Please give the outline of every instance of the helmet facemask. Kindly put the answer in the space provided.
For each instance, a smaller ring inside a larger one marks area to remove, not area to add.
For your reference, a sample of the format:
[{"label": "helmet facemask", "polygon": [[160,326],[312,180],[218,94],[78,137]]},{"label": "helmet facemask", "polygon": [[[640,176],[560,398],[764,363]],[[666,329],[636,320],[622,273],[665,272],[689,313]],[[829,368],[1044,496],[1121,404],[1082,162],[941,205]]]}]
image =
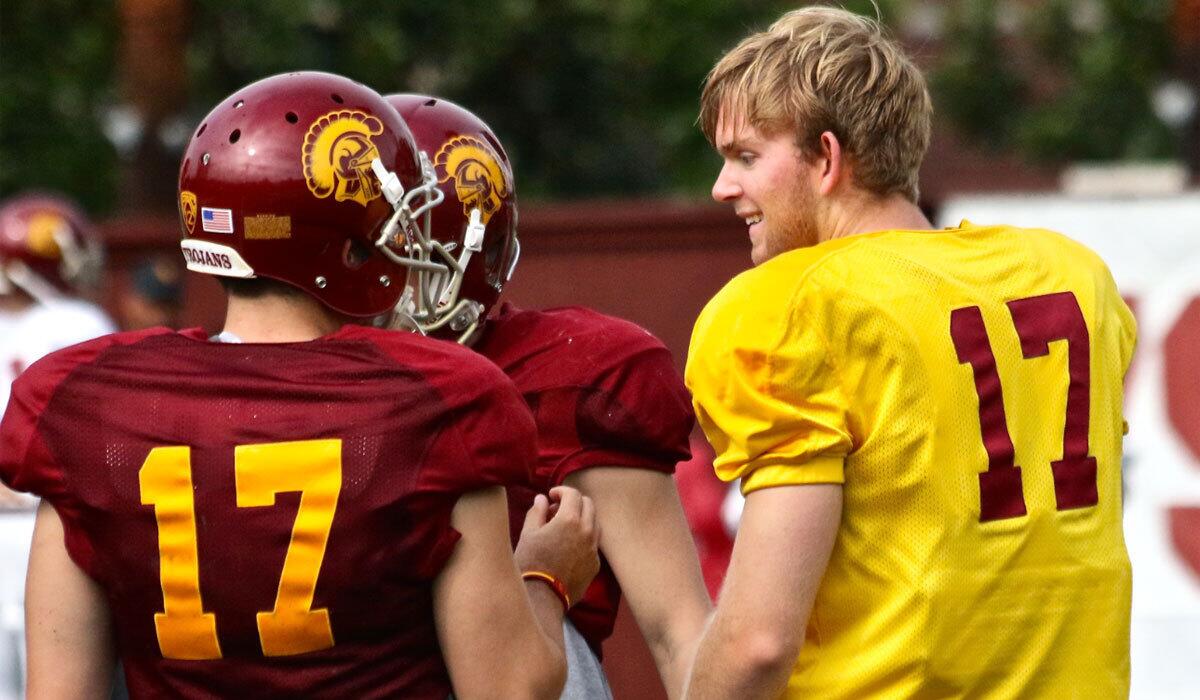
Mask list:
[{"label": "helmet facemask", "polygon": [[446,271],[418,270],[410,287],[415,290],[411,296],[414,304],[414,318],[423,333],[429,334],[446,327],[457,334],[456,340],[463,344],[474,332],[481,320],[483,305],[473,300],[459,297],[466,270],[473,256],[482,252],[486,229],[481,212],[478,208],[473,208],[463,235],[462,251],[456,259],[453,254],[456,243],[452,242],[444,244],[430,237],[431,248]]},{"label": "helmet facemask", "polygon": [[459,298],[463,277],[472,256],[481,252],[486,228],[479,209],[473,209],[463,239],[463,249],[457,258],[453,253],[456,243],[443,243],[433,237],[430,211],[444,200],[445,195],[437,185],[437,178],[427,154],[423,150],[419,153],[423,185],[406,193],[394,194],[390,185],[392,176],[380,163],[373,167],[387,197],[397,211],[384,227],[376,244],[393,261],[407,268],[409,272],[406,288],[387,323],[389,327],[414,331],[426,335],[446,327],[459,334],[457,340],[463,343],[479,325],[483,306],[471,300]]},{"label": "helmet facemask", "polygon": [[374,244],[391,260],[409,271],[405,291],[393,311],[388,326],[426,333],[425,322],[430,298],[440,298],[455,276],[461,277],[462,269],[442,244],[431,236],[431,210],[443,202],[445,195],[438,186],[436,175],[426,154],[422,150],[419,155],[422,184],[406,192],[395,174],[387,170],[379,159],[372,160],[371,168],[381,184],[384,195],[395,211],[382,228]]},{"label": "helmet facemask", "polygon": [[467,344],[476,338],[490,308],[496,303],[517,258],[516,223],[516,203],[513,178],[507,155],[491,129],[476,115],[446,100],[426,95],[400,94],[385,97],[407,123],[425,162],[431,163],[446,204],[430,218],[420,240],[419,253],[423,265],[412,266],[404,296],[397,312],[404,327]]}]

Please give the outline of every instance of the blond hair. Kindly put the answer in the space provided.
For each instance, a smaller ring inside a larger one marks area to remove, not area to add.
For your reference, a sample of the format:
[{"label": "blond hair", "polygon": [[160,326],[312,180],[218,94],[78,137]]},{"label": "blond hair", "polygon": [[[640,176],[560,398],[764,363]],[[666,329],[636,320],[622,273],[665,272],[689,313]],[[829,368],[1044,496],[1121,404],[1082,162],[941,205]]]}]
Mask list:
[{"label": "blond hair", "polygon": [[855,185],[879,196],[899,193],[915,203],[918,196],[918,171],[929,144],[932,107],[923,75],[897,43],[888,37],[878,21],[840,9],[825,6],[803,8],[786,13],[767,30],[749,36],[719,60],[707,76],[701,98],[699,124],[711,143],[715,144],[717,122],[723,108],[727,119],[737,118],[770,136],[793,129],[797,145],[808,158],[818,154],[820,134],[828,130],[835,135],[853,166]]}]

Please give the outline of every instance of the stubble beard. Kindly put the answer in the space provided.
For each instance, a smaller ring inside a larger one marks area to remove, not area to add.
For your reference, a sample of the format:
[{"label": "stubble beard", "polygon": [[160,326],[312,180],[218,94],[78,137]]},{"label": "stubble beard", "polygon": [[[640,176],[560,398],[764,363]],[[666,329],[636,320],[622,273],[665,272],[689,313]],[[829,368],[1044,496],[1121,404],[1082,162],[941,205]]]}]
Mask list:
[{"label": "stubble beard", "polygon": [[798,184],[794,193],[792,203],[787,214],[774,217],[773,224],[779,224],[778,228],[767,231],[763,241],[764,256],[759,260],[752,254],[753,264],[758,265],[786,252],[815,245],[820,242],[817,208],[819,201],[815,194],[802,184]]}]

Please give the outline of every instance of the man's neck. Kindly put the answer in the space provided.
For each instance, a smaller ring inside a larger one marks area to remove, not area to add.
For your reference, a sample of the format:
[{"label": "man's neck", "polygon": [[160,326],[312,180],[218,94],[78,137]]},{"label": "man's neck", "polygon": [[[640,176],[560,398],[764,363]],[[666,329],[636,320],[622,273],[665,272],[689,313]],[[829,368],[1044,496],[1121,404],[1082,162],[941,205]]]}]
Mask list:
[{"label": "man's neck", "polygon": [[299,296],[269,295],[254,298],[229,295],[224,330],[247,343],[263,343],[302,342],[311,340],[333,333],[346,323],[347,319],[310,298]]},{"label": "man's neck", "polygon": [[885,230],[927,230],[933,228],[932,224],[917,205],[900,195],[891,195],[882,199],[863,196],[833,210],[831,220],[820,231],[829,233],[821,236],[821,241],[847,237],[859,234]]}]

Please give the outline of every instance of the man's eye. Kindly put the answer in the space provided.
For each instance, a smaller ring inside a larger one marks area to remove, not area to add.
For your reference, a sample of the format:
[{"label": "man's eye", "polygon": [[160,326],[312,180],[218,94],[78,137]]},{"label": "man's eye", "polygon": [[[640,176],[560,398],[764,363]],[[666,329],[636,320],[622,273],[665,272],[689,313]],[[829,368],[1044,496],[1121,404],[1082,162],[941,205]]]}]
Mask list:
[{"label": "man's eye", "polygon": [[743,153],[738,156],[739,162],[744,165],[747,166],[753,165],[756,159],[756,155],[749,153]]}]

